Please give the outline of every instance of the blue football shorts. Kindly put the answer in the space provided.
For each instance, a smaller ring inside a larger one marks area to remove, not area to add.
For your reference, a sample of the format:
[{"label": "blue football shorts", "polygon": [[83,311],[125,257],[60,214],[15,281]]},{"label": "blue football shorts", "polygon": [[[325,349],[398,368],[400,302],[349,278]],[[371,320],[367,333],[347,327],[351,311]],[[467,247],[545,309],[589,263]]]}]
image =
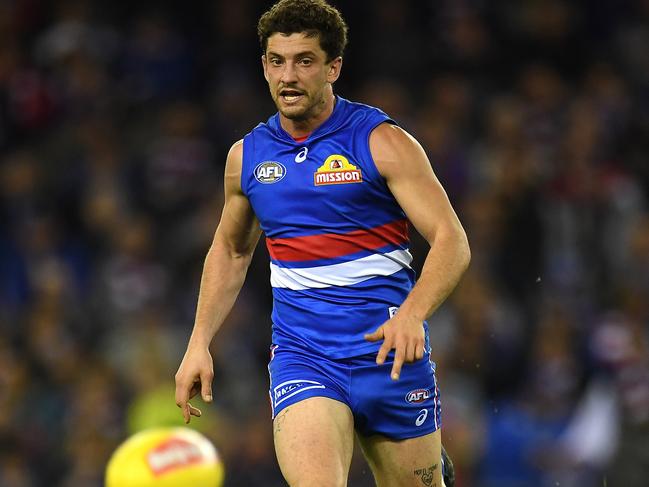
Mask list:
[{"label": "blue football shorts", "polygon": [[270,383],[269,392],[273,418],[284,408],[311,397],[326,397],[345,403],[352,411],[356,431],[363,436],[379,435],[398,440],[427,435],[441,427],[441,402],[435,374],[435,364],[430,359],[430,354],[426,353],[423,359],[412,363],[404,363],[399,380],[393,381],[390,376],[392,366],[393,352],[389,356],[385,363],[380,366],[376,364],[376,353],[345,359],[332,360],[304,350],[288,349],[272,345],[269,365]]}]

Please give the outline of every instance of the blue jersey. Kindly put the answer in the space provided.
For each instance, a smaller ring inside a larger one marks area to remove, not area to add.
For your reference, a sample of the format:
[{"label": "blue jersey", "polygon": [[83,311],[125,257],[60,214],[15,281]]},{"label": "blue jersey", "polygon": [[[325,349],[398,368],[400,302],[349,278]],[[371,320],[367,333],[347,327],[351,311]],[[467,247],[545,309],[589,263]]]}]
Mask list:
[{"label": "blue jersey", "polygon": [[406,215],[395,200],[375,165],[369,149],[369,137],[372,130],[383,122],[393,123],[385,113],[375,108],[336,97],[335,107],[331,116],[303,142],[297,142],[281,127],[278,113],[244,136],[241,186],[260,222],[271,260],[271,283],[273,291],[273,343],[282,347],[315,350],[333,359],[357,356],[377,350],[380,344],[367,342],[363,337],[388,319],[402,303],[414,284]]}]

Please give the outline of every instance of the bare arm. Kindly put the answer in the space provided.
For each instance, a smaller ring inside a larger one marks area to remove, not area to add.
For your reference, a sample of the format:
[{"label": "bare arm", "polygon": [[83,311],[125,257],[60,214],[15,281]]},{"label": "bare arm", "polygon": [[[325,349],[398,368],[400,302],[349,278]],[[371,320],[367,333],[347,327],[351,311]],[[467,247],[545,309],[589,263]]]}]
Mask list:
[{"label": "bare arm", "polygon": [[176,404],[182,409],[185,422],[189,422],[191,415],[200,416],[200,411],[187,402],[200,391],[204,401],[210,402],[212,398],[211,387],[213,376],[213,366],[209,348],[210,343],[231,310],[243,284],[253,253],[261,233],[258,222],[240,186],[242,155],[242,144],[240,140],[232,146],[227,158],[224,178],[225,190],[225,202],[220,221],[205,260],[202,275],[195,322],[185,355],[176,375]]},{"label": "bare arm", "polygon": [[370,149],[378,169],[386,181],[395,198],[419,233],[428,241],[430,248],[419,279],[400,308],[398,313],[366,338],[372,341],[384,340],[377,356],[377,363],[383,363],[390,350],[395,349],[395,358],[392,374],[393,379],[398,378],[403,361],[410,362],[422,358],[424,341],[422,322],[435,311],[451,292],[468,266],[470,259],[470,252],[466,235],[452,207],[444,190],[435,175],[424,151],[416,140],[399,127],[383,123],[373,131],[370,137]]},{"label": "bare arm", "polygon": [[259,225],[247,199],[240,186],[242,151],[242,144],[241,140],[233,145],[227,159],[224,178],[225,190],[225,200],[220,222],[215,232],[214,238],[205,260],[202,275],[195,322],[189,346],[208,346],[214,336],[229,313],[243,284],[252,256],[260,235]]}]

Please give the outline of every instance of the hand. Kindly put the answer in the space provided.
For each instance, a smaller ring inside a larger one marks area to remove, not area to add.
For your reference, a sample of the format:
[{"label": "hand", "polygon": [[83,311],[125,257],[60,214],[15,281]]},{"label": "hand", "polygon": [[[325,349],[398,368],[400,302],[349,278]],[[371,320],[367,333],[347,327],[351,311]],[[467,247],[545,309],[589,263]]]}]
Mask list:
[{"label": "hand", "polygon": [[212,388],[211,386],[214,374],[212,357],[207,347],[199,347],[193,348],[189,345],[175,377],[176,388],[175,395],[176,405],[181,408],[184,420],[187,425],[190,422],[191,416],[200,417],[202,413],[199,409],[191,405],[188,401],[200,392],[204,402],[209,403],[212,401]]},{"label": "hand", "polygon": [[390,319],[377,328],[374,332],[365,335],[365,339],[371,342],[384,341],[377,354],[376,363],[379,365],[383,364],[389,352],[393,349],[395,350],[395,356],[391,373],[392,380],[398,380],[400,375],[402,366],[404,362],[409,363],[422,359],[424,355],[425,333],[422,321],[410,318],[402,314],[397,313]]}]

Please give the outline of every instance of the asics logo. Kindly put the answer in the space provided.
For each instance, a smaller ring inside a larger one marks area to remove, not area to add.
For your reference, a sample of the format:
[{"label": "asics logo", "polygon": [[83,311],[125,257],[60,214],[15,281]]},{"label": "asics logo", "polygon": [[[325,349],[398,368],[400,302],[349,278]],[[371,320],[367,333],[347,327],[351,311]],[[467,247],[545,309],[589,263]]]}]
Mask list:
[{"label": "asics logo", "polygon": [[428,414],[428,410],[427,409],[423,409],[419,411],[419,415],[417,417],[415,421],[416,426],[420,426],[424,423],[427,418]]},{"label": "asics logo", "polygon": [[295,161],[296,163],[300,163],[307,159],[308,149],[309,148],[305,147],[295,156]]}]

